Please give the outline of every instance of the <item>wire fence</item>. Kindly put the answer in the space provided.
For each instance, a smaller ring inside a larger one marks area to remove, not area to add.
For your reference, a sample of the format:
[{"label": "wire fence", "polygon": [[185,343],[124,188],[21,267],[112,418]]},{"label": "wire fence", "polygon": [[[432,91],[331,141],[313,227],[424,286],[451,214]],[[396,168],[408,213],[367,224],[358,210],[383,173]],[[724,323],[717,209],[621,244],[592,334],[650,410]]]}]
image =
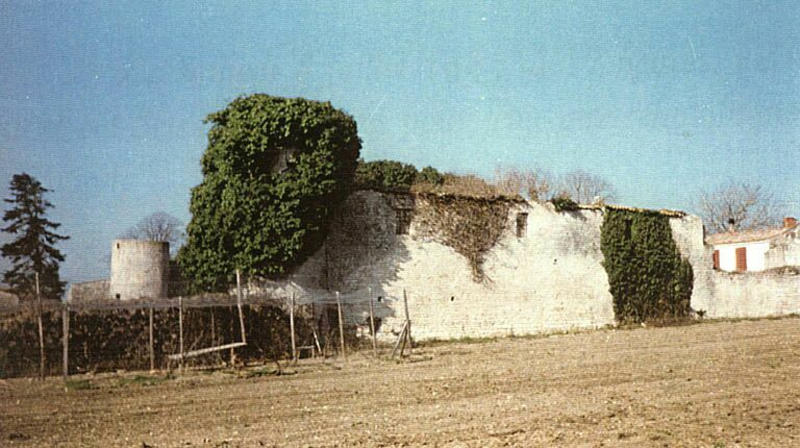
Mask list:
[{"label": "wire fence", "polygon": [[[290,359],[296,360],[301,356],[346,356],[346,349],[369,343],[370,336],[377,355],[373,307],[379,300],[384,306],[402,299],[391,297],[374,297],[369,288],[344,294],[320,289],[309,289],[292,282],[262,282],[229,292],[172,298],[143,298],[132,300],[111,299],[63,302],[54,300],[28,301],[12,305],[0,305],[0,377],[37,376],[121,370],[145,370],[271,362]],[[371,310],[365,319],[363,309]]]}]

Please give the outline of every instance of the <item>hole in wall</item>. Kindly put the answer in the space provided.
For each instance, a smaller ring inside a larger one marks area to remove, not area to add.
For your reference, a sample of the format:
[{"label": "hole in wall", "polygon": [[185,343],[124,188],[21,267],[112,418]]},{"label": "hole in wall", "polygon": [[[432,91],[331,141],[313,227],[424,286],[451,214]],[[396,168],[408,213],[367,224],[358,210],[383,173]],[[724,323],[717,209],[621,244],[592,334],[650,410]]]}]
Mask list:
[{"label": "hole in wall", "polygon": [[382,296],[378,296],[377,298],[377,302],[382,302],[383,297]]},{"label": "hole in wall", "polygon": [[450,299],[451,302],[455,301],[454,300],[454,296],[451,296]]},{"label": "hole in wall", "polygon": [[521,212],[517,214],[516,219],[516,235],[519,239],[526,235],[528,213]]},{"label": "hole in wall", "polygon": [[121,299],[121,296],[118,292],[116,295],[115,293],[115,298],[117,299]]}]

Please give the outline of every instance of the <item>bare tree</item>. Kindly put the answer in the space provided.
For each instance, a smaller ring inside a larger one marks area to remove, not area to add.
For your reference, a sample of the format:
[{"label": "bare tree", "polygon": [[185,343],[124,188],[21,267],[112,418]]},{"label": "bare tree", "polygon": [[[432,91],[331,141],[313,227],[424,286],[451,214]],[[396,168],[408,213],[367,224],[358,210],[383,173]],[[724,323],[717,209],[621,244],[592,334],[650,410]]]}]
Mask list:
[{"label": "bare tree", "polygon": [[447,172],[444,176],[444,183],[434,191],[447,194],[453,194],[477,197],[491,197],[500,193],[495,186],[487,182],[482,178],[474,174],[458,175]]},{"label": "bare tree", "polygon": [[123,238],[156,241],[164,241],[169,242],[172,249],[176,249],[183,242],[184,238],[183,224],[180,220],[165,212],[159,211],[145,217],[134,226],[125,231],[120,237]]},{"label": "bare tree", "polygon": [[533,169],[521,170],[514,168],[498,168],[495,169],[494,183],[501,193],[509,195],[520,195],[527,196],[531,201],[542,202],[547,200],[552,191],[554,183],[550,174],[540,169]]},{"label": "bare tree", "polygon": [[594,203],[598,200],[605,202],[616,199],[616,192],[612,184],[603,178],[581,170],[577,170],[568,173],[563,176],[561,180],[561,193],[569,197],[576,202],[582,204]]},{"label": "bare tree", "polygon": [[701,191],[697,206],[707,228],[711,233],[756,229],[774,226],[779,221],[781,214],[773,200],[772,195],[759,185],[752,185],[730,181],[711,192]]}]

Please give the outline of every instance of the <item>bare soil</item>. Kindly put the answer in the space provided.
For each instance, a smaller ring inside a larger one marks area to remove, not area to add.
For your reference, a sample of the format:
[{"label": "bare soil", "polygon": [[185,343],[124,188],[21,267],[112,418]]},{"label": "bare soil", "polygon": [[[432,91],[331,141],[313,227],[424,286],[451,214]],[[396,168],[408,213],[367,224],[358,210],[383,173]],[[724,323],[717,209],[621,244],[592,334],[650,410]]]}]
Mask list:
[{"label": "bare soil", "polygon": [[0,446],[18,447],[63,446],[177,447],[294,446],[431,446],[454,447],[537,446],[710,446],[800,446],[800,318],[710,323],[680,327],[609,330],[535,338],[515,338],[475,343],[457,342],[418,346],[410,357],[400,361],[372,359],[370,350],[350,355],[347,361],[303,361],[296,367],[286,367],[283,375],[273,375],[271,365],[234,371],[192,372],[168,379],[162,374],[128,373],[75,377],[66,385],[59,377],[43,381],[20,379],[0,381]]}]

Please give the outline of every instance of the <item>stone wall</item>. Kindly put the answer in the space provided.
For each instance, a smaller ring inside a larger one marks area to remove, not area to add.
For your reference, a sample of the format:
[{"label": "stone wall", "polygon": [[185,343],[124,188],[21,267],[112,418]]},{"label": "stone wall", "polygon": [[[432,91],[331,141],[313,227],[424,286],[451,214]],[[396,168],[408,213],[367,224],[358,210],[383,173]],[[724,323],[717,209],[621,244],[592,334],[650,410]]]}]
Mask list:
[{"label": "stone wall", "polygon": [[707,316],[713,318],[731,318],[777,316],[795,313],[800,313],[800,276],[793,270],[772,272],[758,272],[730,273],[718,271],[710,272],[709,283],[713,300],[703,303],[698,303],[694,309],[705,310]]},{"label": "stone wall", "polygon": [[14,294],[10,292],[6,291],[0,290],[0,308],[17,306],[19,303],[19,298]]},{"label": "stone wall", "polygon": [[765,269],[771,269],[786,266],[800,266],[800,229],[795,228],[795,230],[786,233],[771,241],[769,249],[765,254]]},{"label": "stone wall", "polygon": [[101,279],[103,280],[98,280],[71,284],[67,294],[67,301],[72,303],[85,302],[93,302],[107,300],[111,300],[110,283],[108,279]]},{"label": "stone wall", "polygon": [[[373,296],[383,298],[375,312],[380,321],[379,337],[391,340],[400,330],[404,320],[403,291],[407,295],[413,335],[416,339],[443,339],[528,334],[577,328],[597,328],[615,322],[606,272],[601,264],[600,232],[603,216],[600,210],[586,210],[558,213],[548,206],[537,204],[518,204],[513,206],[501,241],[487,255],[483,266],[487,278],[481,282],[474,281],[466,258],[426,235],[413,215],[415,208],[412,196],[361,191],[350,197],[335,220],[325,247],[301,268],[303,274],[294,280],[300,283],[306,280],[309,287],[325,287],[345,293],[371,288]],[[366,304],[347,306],[350,314],[366,324]],[[409,209],[412,213],[409,234],[398,234],[398,229]],[[524,212],[525,235],[516,236],[517,215]],[[306,266],[314,266],[321,282],[314,282],[315,274]]]},{"label": "stone wall", "polygon": [[[401,331],[404,318],[403,293],[407,296],[413,336],[419,340],[530,334],[573,329],[597,328],[614,323],[613,303],[600,249],[600,230],[603,220],[603,210],[587,209],[570,212],[557,212],[548,204],[529,203],[512,205],[501,241],[487,254],[483,267],[487,277],[483,282],[475,282],[466,258],[430,237],[414,215],[419,209],[413,196],[362,191],[352,194],[336,217],[325,245],[318,253],[302,266],[294,280],[309,287],[338,291],[355,302],[345,306],[346,321],[368,327],[368,307],[359,297],[369,289],[373,296],[382,298],[376,305],[380,339],[391,340]],[[670,225],[679,250],[692,263],[694,275],[692,309],[703,311],[710,317],[751,317],[798,312],[799,277],[782,274],[725,274],[713,270],[711,249],[705,245],[702,221],[696,215],[670,217]],[[525,223],[524,235],[517,237],[517,216]],[[408,234],[397,234],[405,225],[401,221],[411,216]]]}]

